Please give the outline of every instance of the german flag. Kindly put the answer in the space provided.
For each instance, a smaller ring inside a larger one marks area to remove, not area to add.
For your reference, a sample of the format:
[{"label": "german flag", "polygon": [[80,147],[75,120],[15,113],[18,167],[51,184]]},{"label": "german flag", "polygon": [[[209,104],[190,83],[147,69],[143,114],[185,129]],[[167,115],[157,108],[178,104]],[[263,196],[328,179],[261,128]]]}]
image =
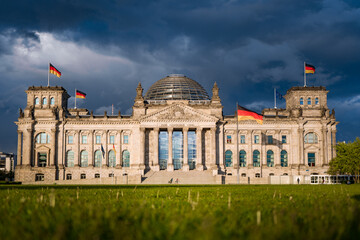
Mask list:
[{"label": "german flag", "polygon": [[315,67],[309,64],[306,64],[305,62],[305,73],[309,73],[314,74],[315,72]]},{"label": "german flag", "polygon": [[60,70],[59,72],[50,62],[49,71],[50,73],[55,75],[60,78],[61,74]]},{"label": "german flag", "polygon": [[249,120],[254,120],[258,122],[256,123],[263,124],[263,116],[258,114],[255,112],[247,109],[238,105],[237,108],[238,108],[237,111],[238,121]]},{"label": "german flag", "polygon": [[86,99],[84,98],[86,98],[86,94],[85,93],[78,90],[76,90],[76,98]]}]

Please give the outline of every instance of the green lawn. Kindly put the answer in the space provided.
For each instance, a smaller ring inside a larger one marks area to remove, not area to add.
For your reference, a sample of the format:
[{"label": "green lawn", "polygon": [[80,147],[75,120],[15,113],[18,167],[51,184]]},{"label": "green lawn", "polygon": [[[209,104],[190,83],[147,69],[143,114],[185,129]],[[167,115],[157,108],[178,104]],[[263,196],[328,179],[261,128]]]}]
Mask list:
[{"label": "green lawn", "polygon": [[292,185],[284,186],[267,185],[263,186],[251,185],[231,186],[69,186],[0,186],[0,239],[126,239],[238,239],[242,238],[261,239],[356,239],[360,236],[360,185]]}]

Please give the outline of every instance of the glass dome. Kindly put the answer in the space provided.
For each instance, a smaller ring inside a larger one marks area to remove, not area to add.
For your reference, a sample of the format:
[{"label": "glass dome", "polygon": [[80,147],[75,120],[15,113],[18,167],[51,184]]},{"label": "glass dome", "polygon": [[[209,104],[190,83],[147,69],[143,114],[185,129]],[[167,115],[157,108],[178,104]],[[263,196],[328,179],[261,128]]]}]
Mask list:
[{"label": "glass dome", "polygon": [[145,100],[209,100],[209,96],[205,90],[200,84],[193,80],[181,74],[172,74],[159,80],[153,84],[145,94]]}]

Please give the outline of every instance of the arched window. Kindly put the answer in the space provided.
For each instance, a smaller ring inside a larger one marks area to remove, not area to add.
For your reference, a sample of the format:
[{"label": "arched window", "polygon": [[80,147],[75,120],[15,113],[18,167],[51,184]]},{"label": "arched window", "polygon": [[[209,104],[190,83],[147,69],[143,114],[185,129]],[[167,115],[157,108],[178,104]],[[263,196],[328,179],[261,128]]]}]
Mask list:
[{"label": "arched window", "polygon": [[253,166],[256,167],[260,167],[260,152],[258,150],[254,150],[256,151],[253,151]]},{"label": "arched window", "polygon": [[274,176],[274,173],[270,173],[269,176]]},{"label": "arched window", "polygon": [[246,177],[246,173],[242,173],[241,176],[242,177]]},{"label": "arched window", "polygon": [[307,104],[310,105],[311,105],[311,98],[309,96],[307,99]]},{"label": "arched window", "polygon": [[55,101],[54,97],[51,97],[50,102],[51,105],[55,105]]},{"label": "arched window", "polygon": [[256,173],[255,176],[256,178],[260,178],[260,173]]},{"label": "arched window", "polygon": [[80,179],[86,179],[86,174],[82,173],[80,176]]},{"label": "arched window", "polygon": [[274,154],[272,150],[268,150],[267,153],[267,166],[270,167],[274,167]]},{"label": "arched window", "polygon": [[95,176],[95,178],[100,178],[100,174],[98,173],[96,173]]},{"label": "arched window", "polygon": [[81,152],[80,156],[81,160],[80,165],[82,167],[88,167],[88,152],[84,150],[84,151]]},{"label": "arched window", "polygon": [[283,150],[281,152],[281,167],[287,167],[288,165],[288,158],[287,151]]},{"label": "arched window", "polygon": [[47,103],[47,98],[45,96],[42,101],[42,105],[46,105]]},{"label": "arched window", "polygon": [[312,132],[309,133],[308,132],[305,136],[305,140],[304,138],[305,143],[318,143],[318,138],[316,134]]},{"label": "arched window", "polygon": [[300,105],[303,105],[304,103],[302,96],[300,99]]},{"label": "arched window", "polygon": [[100,167],[102,163],[102,152],[100,150],[96,150],[98,151],[95,151],[95,164],[94,162],[95,167]]},{"label": "arched window", "polygon": [[242,149],[239,153],[240,167],[246,167],[246,152],[243,150]]},{"label": "arched window", "polygon": [[36,104],[34,105],[39,105],[39,99],[40,98],[36,97],[34,103]]},{"label": "arched window", "polygon": [[50,143],[50,137],[47,133],[43,132],[41,133],[39,133],[36,137],[36,143],[47,144],[45,143]]},{"label": "arched window", "polygon": [[225,166],[228,167],[232,167],[232,151],[228,150],[225,152]]},{"label": "arched window", "polygon": [[124,150],[122,155],[123,159],[123,167],[130,167],[130,154],[128,150]]},{"label": "arched window", "polygon": [[108,166],[111,167],[115,167],[116,165],[116,159],[115,152],[112,150],[110,150],[108,156]]},{"label": "arched window", "polygon": [[74,167],[74,152],[70,150],[66,153],[66,167]]},{"label": "arched window", "polygon": [[319,103],[319,98],[317,96],[315,99],[315,104],[318,105]]}]

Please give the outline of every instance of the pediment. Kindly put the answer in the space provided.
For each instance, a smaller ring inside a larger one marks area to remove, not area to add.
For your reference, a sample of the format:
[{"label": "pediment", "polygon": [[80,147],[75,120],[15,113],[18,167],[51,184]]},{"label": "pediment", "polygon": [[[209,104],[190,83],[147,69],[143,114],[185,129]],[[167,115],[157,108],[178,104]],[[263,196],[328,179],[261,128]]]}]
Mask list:
[{"label": "pediment", "polygon": [[218,120],[216,117],[200,112],[196,110],[191,107],[181,104],[173,104],[173,105],[166,107],[165,108],[146,116],[142,117],[139,121],[146,122],[176,122],[174,121],[181,122],[187,121],[206,122],[217,122]]}]

